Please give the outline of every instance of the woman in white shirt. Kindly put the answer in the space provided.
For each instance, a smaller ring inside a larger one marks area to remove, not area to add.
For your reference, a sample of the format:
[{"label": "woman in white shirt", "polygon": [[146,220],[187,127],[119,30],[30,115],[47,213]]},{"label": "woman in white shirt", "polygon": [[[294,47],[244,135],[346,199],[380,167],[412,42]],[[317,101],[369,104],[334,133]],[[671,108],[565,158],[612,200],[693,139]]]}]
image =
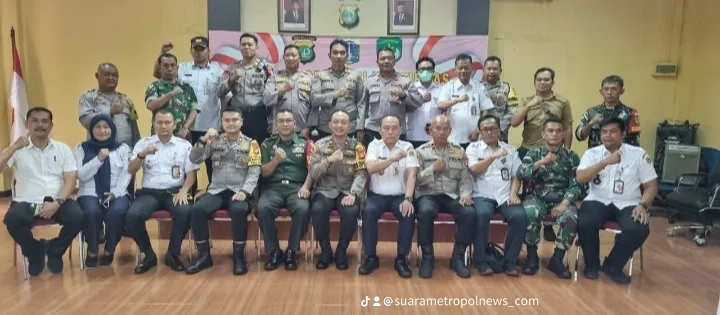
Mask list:
[{"label": "woman in white shirt", "polygon": [[81,143],[76,147],[75,158],[78,168],[78,176],[80,187],[77,200],[86,216],[86,223],[83,234],[87,243],[86,267],[97,267],[99,244],[99,231],[104,221],[106,228],[106,239],[104,253],[100,261],[100,265],[108,265],[112,263],[115,249],[124,231],[125,215],[129,207],[130,199],[127,189],[132,177],[128,171],[129,159],[131,150],[127,145],[117,141],[117,130],[113,120],[109,115],[101,114],[93,117],[89,125],[90,139]]}]

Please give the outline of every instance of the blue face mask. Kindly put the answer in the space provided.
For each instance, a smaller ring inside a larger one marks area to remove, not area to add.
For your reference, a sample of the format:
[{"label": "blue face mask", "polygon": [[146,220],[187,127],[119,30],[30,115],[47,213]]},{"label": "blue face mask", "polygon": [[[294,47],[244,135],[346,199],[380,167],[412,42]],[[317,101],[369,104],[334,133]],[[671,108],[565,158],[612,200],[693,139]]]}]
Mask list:
[{"label": "blue face mask", "polygon": [[418,73],[420,81],[423,82],[428,82],[432,80],[434,72],[432,71],[427,70],[423,70]]}]

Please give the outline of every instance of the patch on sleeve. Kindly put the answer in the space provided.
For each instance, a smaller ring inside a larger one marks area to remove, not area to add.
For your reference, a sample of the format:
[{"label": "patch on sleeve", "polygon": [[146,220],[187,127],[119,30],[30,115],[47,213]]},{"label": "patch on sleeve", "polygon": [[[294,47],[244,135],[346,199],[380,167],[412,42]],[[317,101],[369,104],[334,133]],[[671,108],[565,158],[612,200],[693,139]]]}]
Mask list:
[{"label": "patch on sleeve", "polygon": [[313,141],[311,140],[307,140],[305,148],[306,162],[308,166],[309,167],[311,163],[311,159],[312,155],[313,152],[317,151],[317,147]]},{"label": "patch on sleeve", "polygon": [[249,158],[248,162],[248,166],[260,166],[261,164],[261,159],[262,155],[259,146],[257,142],[258,141],[252,140],[250,146]]},{"label": "patch on sleeve", "polygon": [[362,144],[358,143],[355,147],[355,161],[356,166],[355,170],[364,170],[365,168],[365,163],[366,153],[365,148]]},{"label": "patch on sleeve", "polygon": [[651,165],[653,164],[652,160],[647,153],[644,153],[643,158],[643,159],[647,164]]}]

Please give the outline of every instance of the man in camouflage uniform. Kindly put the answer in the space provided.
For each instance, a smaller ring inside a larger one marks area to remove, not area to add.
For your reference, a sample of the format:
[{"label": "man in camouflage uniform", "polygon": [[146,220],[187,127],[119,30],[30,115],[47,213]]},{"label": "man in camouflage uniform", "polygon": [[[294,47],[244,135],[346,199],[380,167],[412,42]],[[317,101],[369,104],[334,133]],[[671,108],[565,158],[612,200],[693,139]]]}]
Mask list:
[{"label": "man in camouflage uniform", "polygon": [[533,179],[533,186],[523,202],[529,224],[526,232],[527,260],[522,272],[529,275],[533,275],[539,270],[539,258],[537,252],[537,246],[540,241],[540,228],[546,215],[550,213],[559,225],[559,232],[555,242],[555,251],[548,265],[548,269],[554,272],[558,277],[567,279],[571,278],[571,274],[563,262],[566,251],[570,248],[575,236],[577,228],[577,211],[576,202],[581,192],[581,188],[576,180],[576,171],[579,164],[579,157],[575,152],[563,146],[563,138],[565,133],[563,122],[556,118],[550,118],[545,122],[542,132],[542,137],[547,142],[545,146],[530,150],[525,156],[517,174],[519,179],[524,180]]},{"label": "man in camouflage uniform", "polygon": [[240,36],[240,43],[243,59],[229,66],[223,74],[220,80],[220,84],[217,90],[217,96],[223,98],[231,91],[233,96],[230,101],[230,106],[241,111],[244,123],[241,132],[260,143],[268,136],[270,116],[267,109],[263,103],[263,93],[265,89],[265,84],[272,75],[272,68],[256,56],[258,40],[255,35],[246,33]]},{"label": "man in camouflage uniform", "polygon": [[[147,88],[145,94],[145,101],[148,109],[155,113],[161,109],[167,109],[172,112],[175,119],[175,129],[173,134],[178,137],[189,141],[191,140],[190,131],[194,124],[195,119],[200,110],[194,90],[189,84],[179,81],[177,77],[178,64],[176,56],[168,53],[164,53],[158,59],[158,63],[160,67],[161,78],[151,83]],[[151,128],[151,135],[155,134],[154,128]]]},{"label": "man in camouflage uniform", "polygon": [[[277,113],[288,109],[294,116],[294,131],[298,133],[303,137],[309,139],[310,135],[308,124],[308,120],[310,112],[311,88],[314,79],[311,73],[300,69],[300,57],[299,48],[294,45],[286,45],[284,51],[284,55],[285,69],[279,71],[269,79],[265,87],[264,94],[264,103],[267,107],[272,108],[273,117],[277,117]],[[274,123],[272,126],[272,134],[278,134],[278,128]]]},{"label": "man in camouflage uniform", "polygon": [[[299,136],[295,131],[294,113],[287,109],[282,109],[277,112],[275,122],[278,134],[273,135],[264,141],[261,146],[262,162],[261,175],[265,178],[267,183],[263,185],[258,204],[256,215],[264,237],[265,250],[269,257],[265,266],[265,270],[275,270],[283,262],[286,270],[297,270],[296,254],[300,249],[300,242],[305,232],[309,222],[309,214],[310,203],[308,199],[312,183],[311,178],[308,174],[309,159],[313,145],[312,141]],[[287,208],[291,221],[291,226],[287,248],[284,254],[280,247],[275,222],[280,208]]]},{"label": "man in camouflage uniform", "polygon": [[457,225],[454,248],[450,262],[450,267],[459,277],[466,278],[471,277],[471,272],[465,262],[465,251],[473,240],[476,223],[476,216],[471,196],[473,188],[473,179],[467,164],[467,158],[461,146],[447,142],[450,134],[450,123],[447,116],[439,115],[432,119],[430,128],[432,141],[422,145],[416,149],[419,165],[417,177],[415,208],[417,212],[418,230],[418,243],[422,251],[422,261],[419,268],[419,276],[423,278],[431,278],[434,267],[434,250],[433,246],[434,232],[434,222],[439,211],[451,213]]},{"label": "man in camouflage uniform", "polygon": [[[493,109],[488,110],[486,114],[492,115],[500,119],[500,128],[501,134],[499,140],[507,143],[509,135],[510,123],[515,110],[518,105],[519,101],[514,89],[509,82],[500,79],[502,71],[502,62],[500,58],[496,56],[489,56],[484,63],[484,78],[483,82],[490,98],[495,106]],[[479,138],[479,129],[476,132]]]},{"label": "man in camouflage uniform", "polygon": [[[326,269],[335,260],[337,270],[345,270],[349,268],[348,260],[346,251],[356,229],[360,200],[365,190],[367,178],[365,162],[365,147],[355,139],[347,136],[351,123],[348,113],[338,110],[331,117],[329,124],[333,135],[318,140],[313,147],[311,156],[310,175],[315,183],[311,199],[311,212],[314,231],[321,248],[321,255],[316,265],[316,269]],[[330,243],[329,218],[331,210],[338,210],[340,215],[340,228],[338,244],[334,256]]]},{"label": "man in camouflage uniform", "polygon": [[348,44],[344,41],[336,39],[331,42],[329,57],[331,61],[331,67],[319,72],[313,82],[311,94],[311,104],[312,108],[308,125],[316,127],[320,139],[332,135],[329,124],[332,115],[337,109],[348,113],[350,120],[350,128],[348,132],[351,136],[355,135],[357,130],[364,129],[359,123],[358,115],[364,105],[362,101],[364,89],[361,74],[353,69],[345,66],[348,58]]},{"label": "man in camouflage uniform", "polygon": [[235,109],[225,109],[222,114],[222,126],[224,133],[221,135],[212,128],[207,131],[192,148],[189,155],[190,161],[199,164],[210,158],[213,164],[213,177],[206,193],[199,197],[192,207],[191,214],[191,224],[194,237],[199,253],[198,257],[185,271],[190,274],[197,273],[213,265],[210,253],[208,219],[215,211],[227,208],[230,214],[233,243],[233,274],[238,275],[244,274],[248,271],[245,258],[245,251],[247,236],[247,216],[250,212],[253,193],[257,186],[261,165],[261,156],[260,147],[256,141],[244,135],[240,131],[243,122],[241,113]]}]

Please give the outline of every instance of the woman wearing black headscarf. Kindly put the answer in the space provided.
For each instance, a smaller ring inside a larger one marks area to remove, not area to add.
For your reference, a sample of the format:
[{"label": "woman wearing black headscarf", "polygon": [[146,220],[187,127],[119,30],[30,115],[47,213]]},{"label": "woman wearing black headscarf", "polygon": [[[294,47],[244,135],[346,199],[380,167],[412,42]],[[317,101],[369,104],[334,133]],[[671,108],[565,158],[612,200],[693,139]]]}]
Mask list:
[{"label": "woman wearing black headscarf", "polygon": [[132,176],[128,171],[129,162],[131,151],[127,145],[117,141],[117,130],[112,118],[108,115],[101,114],[93,117],[89,125],[90,138],[77,146],[75,153],[75,159],[78,166],[78,177],[80,184],[78,196],[78,201],[86,216],[86,224],[83,234],[88,246],[85,264],[88,268],[97,266],[99,245],[98,238],[98,231],[104,220],[106,227],[106,238],[104,254],[100,260],[100,265],[108,265],[112,263],[115,249],[123,233],[125,217],[130,201],[127,189]]}]

